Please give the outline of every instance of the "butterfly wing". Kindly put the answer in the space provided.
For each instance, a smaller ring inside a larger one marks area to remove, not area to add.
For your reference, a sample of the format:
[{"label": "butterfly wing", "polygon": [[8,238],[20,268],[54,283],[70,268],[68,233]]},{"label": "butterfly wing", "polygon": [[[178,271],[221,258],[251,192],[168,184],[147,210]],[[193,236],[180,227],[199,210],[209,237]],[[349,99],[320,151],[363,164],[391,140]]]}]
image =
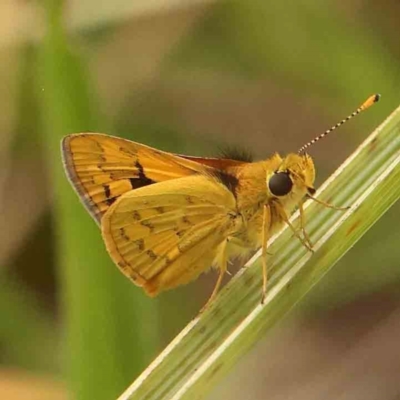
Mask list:
[{"label": "butterfly wing", "polygon": [[233,167],[237,167],[241,166],[247,162],[244,161],[237,160],[231,159],[219,158],[205,157],[201,157],[182,155],[178,154],[179,157],[188,160],[219,170],[226,170]]},{"label": "butterfly wing", "polygon": [[121,138],[95,133],[83,133],[66,136],[62,142],[62,152],[65,169],[69,179],[84,205],[95,220],[99,224],[102,217],[109,207],[123,194],[129,191],[158,182],[187,176],[197,173],[205,173],[208,167],[187,159]]},{"label": "butterfly wing", "polygon": [[236,212],[236,201],[233,195],[225,186],[209,177],[196,175],[141,188],[124,194],[109,208],[102,220],[102,234],[108,250],[112,258],[122,271],[127,276],[136,284],[143,287],[149,295],[154,296],[160,292],[191,281],[213,264],[220,248],[225,242],[228,236],[240,229],[241,221]]}]

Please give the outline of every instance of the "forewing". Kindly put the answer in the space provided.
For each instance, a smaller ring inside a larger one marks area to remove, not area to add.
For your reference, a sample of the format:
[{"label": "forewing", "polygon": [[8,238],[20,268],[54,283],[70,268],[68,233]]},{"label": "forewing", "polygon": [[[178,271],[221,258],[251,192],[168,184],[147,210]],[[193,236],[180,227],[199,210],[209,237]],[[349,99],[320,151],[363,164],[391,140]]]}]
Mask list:
[{"label": "forewing", "polygon": [[221,184],[203,176],[192,176],[169,181],[146,187],[127,193],[111,206],[102,220],[102,233],[108,250],[113,260],[128,277],[136,284],[143,287],[149,295],[155,295],[159,292],[188,282],[210,267],[218,251],[219,246],[234,232],[239,228],[241,219],[236,214],[236,202],[232,193]]},{"label": "forewing", "polygon": [[182,155],[177,155],[180,157],[206,166],[211,167],[218,170],[226,170],[233,167],[239,167],[247,163],[244,161],[237,160],[231,159],[219,158],[205,157],[201,157]]},{"label": "forewing", "polygon": [[62,152],[65,169],[69,180],[92,217],[99,223],[102,217],[107,210],[120,196],[129,191],[155,183],[191,175],[195,173],[205,173],[208,167],[192,161],[124,139],[96,133],[82,133],[66,136],[62,142]]}]

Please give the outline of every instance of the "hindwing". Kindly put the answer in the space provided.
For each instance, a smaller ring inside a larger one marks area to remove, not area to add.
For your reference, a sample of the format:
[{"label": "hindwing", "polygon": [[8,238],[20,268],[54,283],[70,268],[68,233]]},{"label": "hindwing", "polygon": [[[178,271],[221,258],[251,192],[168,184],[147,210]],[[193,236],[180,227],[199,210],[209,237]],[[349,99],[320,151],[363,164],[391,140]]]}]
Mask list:
[{"label": "hindwing", "polygon": [[143,287],[149,295],[155,295],[161,291],[189,282],[211,266],[218,253],[219,247],[224,244],[228,236],[240,229],[241,221],[236,211],[236,202],[232,193],[224,186],[211,178],[199,175],[176,179],[131,191],[121,196],[110,208],[104,216],[102,222],[102,234],[108,250],[114,261],[127,276],[136,284]]}]

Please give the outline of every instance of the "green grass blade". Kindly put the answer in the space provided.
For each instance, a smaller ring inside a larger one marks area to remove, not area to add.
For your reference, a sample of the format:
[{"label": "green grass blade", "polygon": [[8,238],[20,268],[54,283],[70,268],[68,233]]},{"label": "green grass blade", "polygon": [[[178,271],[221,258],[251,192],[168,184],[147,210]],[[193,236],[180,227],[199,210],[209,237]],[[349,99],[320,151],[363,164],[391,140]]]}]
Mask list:
[{"label": "green grass blade", "polygon": [[[307,229],[315,248],[315,254],[308,253],[289,230],[285,229],[272,240],[268,250],[274,255],[269,258],[270,274],[267,297],[264,306],[260,306],[261,284],[261,273],[260,260],[258,256],[248,263],[248,267],[241,270],[224,289],[211,308],[190,323],[128,389],[118,399],[195,399],[202,398],[212,386],[218,382],[236,362],[245,353],[291,310],[294,306],[357,241],[400,196],[400,108],[398,108],[349,158],[318,191],[317,197],[338,206],[351,206],[347,211],[338,211],[323,207],[315,202],[308,202],[306,207]],[[294,224],[299,216],[294,215]]]},{"label": "green grass blade", "polygon": [[[71,397],[78,400],[93,399],[114,399],[130,381],[132,376],[140,371],[146,358],[158,342],[157,329],[146,329],[141,322],[145,314],[157,315],[157,303],[146,299],[140,291],[135,291],[130,283],[115,267],[106,253],[99,229],[83,208],[68,182],[63,170],[60,149],[60,139],[70,133],[86,131],[102,131],[101,114],[97,108],[97,100],[88,68],[81,54],[73,50],[72,41],[65,33],[62,25],[63,1],[47,1],[45,10],[47,34],[40,46],[36,72],[38,77],[38,96],[41,103],[43,127],[43,141],[47,149],[49,173],[54,191],[54,215],[62,308],[66,332],[67,384]],[[134,357],[126,358],[126,352],[135,353]]]}]

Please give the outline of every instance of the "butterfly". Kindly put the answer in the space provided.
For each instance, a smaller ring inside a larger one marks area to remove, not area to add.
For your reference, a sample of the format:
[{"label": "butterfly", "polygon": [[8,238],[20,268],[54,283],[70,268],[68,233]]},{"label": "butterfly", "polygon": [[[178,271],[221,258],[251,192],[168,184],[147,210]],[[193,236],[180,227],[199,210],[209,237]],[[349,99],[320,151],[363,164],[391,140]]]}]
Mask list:
[{"label": "butterfly", "polygon": [[[306,144],[298,152],[282,156],[275,154],[268,159],[255,162],[241,159],[192,157],[170,153],[128,140],[99,133],[81,133],[68,135],[62,141],[62,156],[67,177],[87,210],[99,226],[109,255],[118,267],[132,282],[141,287],[150,296],[155,296],[162,292],[190,282],[211,267],[218,268],[219,274],[215,287],[205,307],[213,301],[220,287],[230,259],[248,255],[261,247],[263,276],[262,300],[267,290],[267,251],[268,239],[286,224],[307,249],[312,250],[312,244],[305,230],[303,204],[308,197],[326,206],[339,209],[313,197],[314,193],[315,169],[313,159],[304,151],[311,145],[380,99],[378,95],[373,95],[348,117]],[[296,208],[300,213],[300,229],[294,228],[289,219]]]}]

